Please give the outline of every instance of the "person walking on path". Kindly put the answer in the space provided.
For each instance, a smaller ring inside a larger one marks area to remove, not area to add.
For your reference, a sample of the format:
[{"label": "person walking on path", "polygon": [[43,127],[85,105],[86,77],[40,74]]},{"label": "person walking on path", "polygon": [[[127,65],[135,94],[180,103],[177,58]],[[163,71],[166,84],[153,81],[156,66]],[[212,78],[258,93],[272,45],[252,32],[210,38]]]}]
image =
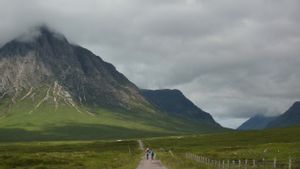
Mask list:
[{"label": "person walking on path", "polygon": [[150,150],[149,148],[146,148],[145,152],[146,156],[147,161],[148,160],[150,156],[149,154]]},{"label": "person walking on path", "polygon": [[[167,169],[161,162],[160,160],[154,160],[154,158],[155,154],[154,157],[153,155],[153,160],[148,160],[144,158],[142,158],[139,164],[136,169]],[[140,140],[138,140],[139,145],[141,150],[144,150],[147,157],[147,150],[151,150],[148,148],[144,149],[143,142]],[[148,159],[152,157],[148,156]],[[154,152],[152,153],[156,154]]]},{"label": "person walking on path", "polygon": [[150,151],[150,154],[151,160],[154,160],[154,156],[155,154],[152,148]]}]

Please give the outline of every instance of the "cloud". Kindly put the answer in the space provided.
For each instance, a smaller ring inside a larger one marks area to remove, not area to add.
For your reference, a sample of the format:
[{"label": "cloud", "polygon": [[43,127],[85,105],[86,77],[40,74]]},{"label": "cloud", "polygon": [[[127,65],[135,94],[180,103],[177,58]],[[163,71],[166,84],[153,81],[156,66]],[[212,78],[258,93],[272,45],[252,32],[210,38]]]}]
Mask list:
[{"label": "cloud", "polygon": [[300,92],[299,88],[300,80],[300,47],[300,2],[296,0],[261,0],[243,1],[235,0],[229,1],[207,0],[149,0],[145,1],[135,0],[89,0],[85,1],[73,0],[54,0],[50,1],[40,0],[0,0],[0,45],[18,36],[23,32],[38,24],[45,23],[62,33],[72,42],[82,45],[113,64],[132,81],[142,88],[179,88],[200,107],[209,112],[224,125],[234,127],[238,125],[240,121],[258,113],[270,115],[276,115],[283,112],[295,101],[300,99]]}]

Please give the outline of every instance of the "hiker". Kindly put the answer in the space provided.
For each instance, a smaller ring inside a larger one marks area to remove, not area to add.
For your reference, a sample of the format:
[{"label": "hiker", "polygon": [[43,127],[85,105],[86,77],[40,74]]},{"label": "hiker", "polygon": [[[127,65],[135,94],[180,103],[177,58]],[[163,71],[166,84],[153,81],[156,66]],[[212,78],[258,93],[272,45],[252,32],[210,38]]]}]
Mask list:
[{"label": "hiker", "polygon": [[152,161],[154,158],[155,153],[154,152],[152,148],[149,153],[149,154],[151,158]]},{"label": "hiker", "polygon": [[147,147],[145,151],[146,157],[147,161],[149,158],[149,153],[150,149],[148,148]]}]

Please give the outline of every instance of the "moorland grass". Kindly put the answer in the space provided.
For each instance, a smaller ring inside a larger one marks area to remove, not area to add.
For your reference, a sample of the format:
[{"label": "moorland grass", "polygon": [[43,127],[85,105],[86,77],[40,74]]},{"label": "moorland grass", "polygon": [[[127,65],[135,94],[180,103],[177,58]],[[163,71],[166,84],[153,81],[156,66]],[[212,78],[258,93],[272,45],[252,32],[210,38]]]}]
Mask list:
[{"label": "moorland grass", "polygon": [[100,141],[78,142],[39,142],[4,144],[0,144],[0,169],[10,169],[14,168],[21,169],[90,169],[135,169],[141,156],[141,152],[138,148],[138,145],[136,141]]},{"label": "moorland grass", "polygon": [[[300,127],[291,127],[293,128],[278,129],[274,129],[262,131],[235,132],[231,132],[215,134],[210,134],[187,136],[170,137],[151,139],[146,139],[145,144],[156,149],[159,158],[167,165],[169,169],[189,169],[212,168],[208,166],[200,164],[190,159],[185,158],[185,153],[189,152],[201,156],[216,160],[235,160],[256,159],[259,163],[263,158],[267,161],[272,161],[276,157],[278,166],[287,167],[289,156],[291,156],[293,161],[293,168],[300,168]],[[269,162],[268,166],[264,168],[272,168],[272,162]]]}]

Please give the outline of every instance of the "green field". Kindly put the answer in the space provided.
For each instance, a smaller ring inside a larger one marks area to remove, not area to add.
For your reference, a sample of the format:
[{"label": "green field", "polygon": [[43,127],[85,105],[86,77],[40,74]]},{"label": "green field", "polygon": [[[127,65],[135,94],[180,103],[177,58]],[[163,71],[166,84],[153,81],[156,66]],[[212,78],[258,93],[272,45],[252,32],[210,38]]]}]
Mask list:
[{"label": "green field", "polygon": [[186,158],[186,153],[190,152],[196,155],[206,157],[212,160],[223,161],[230,160],[230,164],[234,159],[236,164],[238,159],[242,161],[243,163],[246,158],[250,163],[255,158],[257,165],[262,165],[262,159],[265,159],[264,167],[259,166],[263,168],[272,168],[272,162],[275,156],[277,161],[277,166],[281,166],[283,168],[287,168],[289,156],[291,156],[293,168],[300,168],[300,127],[296,127],[294,128],[276,129],[261,131],[237,132],[222,133],[216,134],[197,135],[180,137],[169,137],[145,140],[145,144],[157,150],[158,157],[167,165],[169,169],[189,169],[214,168],[211,166],[209,167],[189,158]]},{"label": "green field", "polygon": [[141,156],[141,150],[138,149],[138,145],[136,141],[105,141],[107,142],[99,141],[93,142],[36,142],[26,143],[0,144],[0,169],[10,169],[14,168],[19,169],[87,169],[134,169],[137,165]]},{"label": "green field", "polygon": [[128,110],[113,108],[95,106],[79,105],[74,106],[67,101],[61,98],[54,101],[54,96],[47,99],[47,93],[54,92],[49,89],[45,87],[34,90],[35,94],[33,98],[26,97],[26,91],[20,92],[13,103],[11,98],[7,97],[0,100],[0,142],[17,141],[33,141],[76,140],[114,139],[134,138],[141,137],[163,136],[167,135],[199,133],[224,131],[225,129],[207,124],[198,123],[194,122],[174,116],[170,116],[160,112],[153,112],[147,111],[147,107],[142,107],[138,110]]},{"label": "green field", "polygon": [[[213,166],[197,162],[190,158],[186,158],[186,153],[192,153],[199,156],[203,156],[213,160],[224,161],[230,160],[230,164],[233,159],[236,163],[240,159],[243,163],[246,158],[250,164],[254,158],[259,168],[272,168],[272,161],[276,156],[277,162],[277,168],[287,168],[288,158],[292,156],[292,168],[300,168],[300,147],[300,127],[293,127],[295,128],[276,129],[261,131],[237,132],[231,132],[212,134],[203,134],[146,138],[143,139],[145,145],[154,149],[157,154],[156,158],[160,159],[169,169],[187,169],[218,168]],[[105,140],[100,141],[60,141],[32,142],[0,143],[0,169],[9,169],[13,168],[22,169],[51,169],[49,168],[72,169],[135,169],[142,155],[142,151],[138,149],[138,145],[136,140],[113,141]],[[262,167],[262,159],[265,159],[265,166]]]}]

